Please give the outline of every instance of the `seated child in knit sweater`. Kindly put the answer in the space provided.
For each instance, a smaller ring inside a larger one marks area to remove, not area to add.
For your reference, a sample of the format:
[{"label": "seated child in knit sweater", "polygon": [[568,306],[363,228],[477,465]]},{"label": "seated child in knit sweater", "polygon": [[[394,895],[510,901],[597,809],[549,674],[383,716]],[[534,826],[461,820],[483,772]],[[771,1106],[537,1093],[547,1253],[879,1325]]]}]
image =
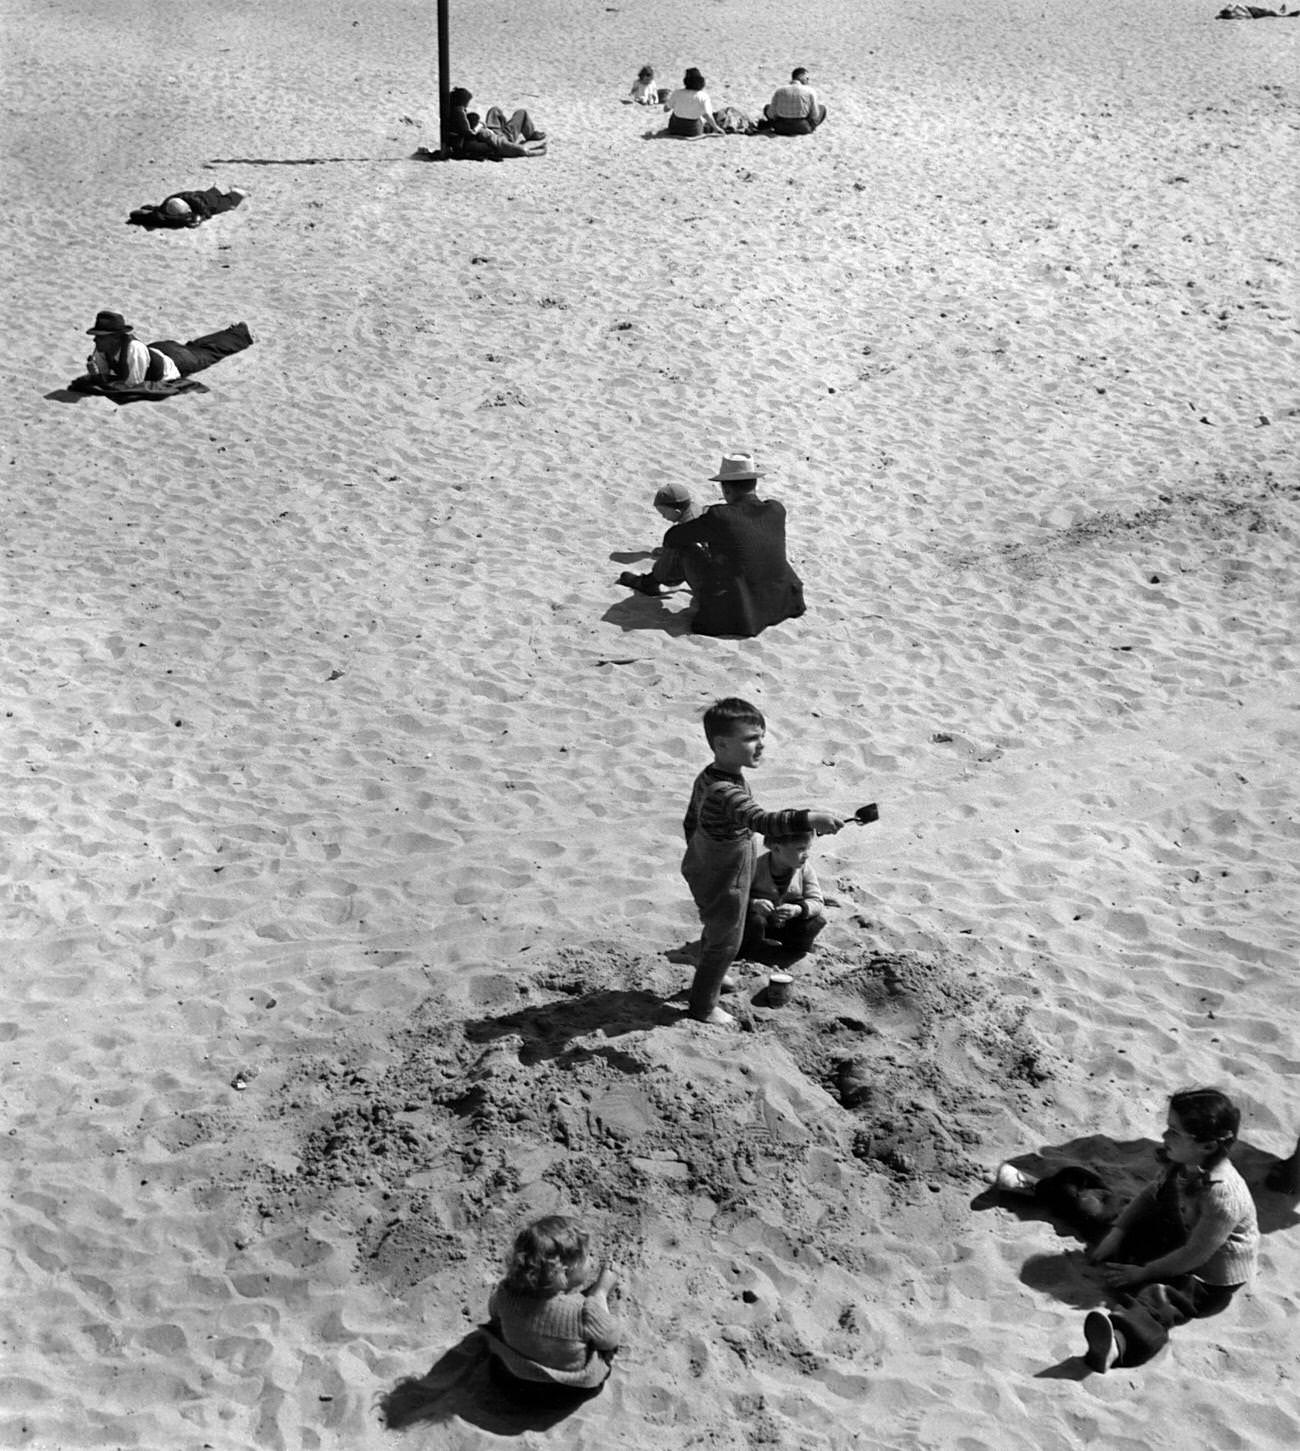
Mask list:
[{"label": "seated child in knit sweater", "polygon": [[751,886],[742,956],[777,955],[786,960],[804,956],[826,924],[825,906],[817,875],[809,860],[814,837],[813,832],[797,832],[785,835],[768,835],[763,839],[768,849],[757,861]]},{"label": "seated child in knit sweater", "polygon": [[490,1323],[484,1333],[489,1347],[493,1380],[519,1401],[537,1405],[564,1405],[597,1394],[610,1373],[610,1362],[621,1341],[621,1328],[606,1300],[617,1280],[606,1265],[591,1282],[588,1276],[588,1236],[576,1223],[561,1216],[545,1216],[526,1227],[516,1237],[505,1274],[489,1299]]},{"label": "seated child in knit sweater", "polygon": [[[1169,1167],[1130,1202],[1088,1252],[1089,1261],[1100,1266],[1101,1281],[1116,1295],[1119,1307],[1110,1312],[1091,1311],[1085,1319],[1086,1363],[1095,1372],[1139,1365],[1153,1357],[1167,1342],[1170,1328],[1219,1313],[1255,1274],[1260,1236],[1252,1193],[1227,1157],[1239,1131],[1240,1112],[1222,1092],[1214,1089],[1189,1089],[1172,1095],[1158,1159]],[[998,1170],[994,1185],[1006,1191],[1027,1194],[1068,1217],[1072,1201],[1078,1218],[1092,1216],[1104,1205],[1105,1185],[1089,1172],[1070,1167],[1039,1180],[1005,1163]]]}]

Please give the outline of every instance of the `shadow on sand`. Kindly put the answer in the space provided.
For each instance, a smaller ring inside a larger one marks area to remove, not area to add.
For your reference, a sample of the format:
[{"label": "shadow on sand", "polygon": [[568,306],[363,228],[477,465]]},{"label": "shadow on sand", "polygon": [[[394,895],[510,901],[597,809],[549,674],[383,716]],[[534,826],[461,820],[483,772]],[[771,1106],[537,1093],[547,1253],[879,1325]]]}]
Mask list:
[{"label": "shadow on sand", "polygon": [[611,1059],[627,1057],[613,1049],[569,1050],[571,1040],[599,1031],[609,1037],[677,1022],[681,1015],[655,994],[648,991],[606,989],[582,994],[572,999],[524,1009],[500,1017],[484,1018],[465,1023],[466,1040],[483,1044],[516,1035],[524,1039],[518,1061],[528,1064],[559,1058],[604,1056]]},{"label": "shadow on sand", "polygon": [[489,1353],[480,1331],[475,1329],[442,1354],[425,1375],[402,1380],[380,1398],[382,1423],[388,1430],[401,1431],[417,1425],[438,1425],[457,1418],[497,1436],[518,1436],[530,1431],[546,1431],[581,1409],[590,1397],[578,1396],[563,1405],[539,1407],[518,1403],[489,1376]]},{"label": "shadow on sand", "polygon": [[288,158],[256,158],[246,157],[224,158],[214,158],[205,163],[207,167],[234,165],[247,166],[309,166],[329,164],[377,164],[405,158],[401,157],[351,157],[334,156],[330,157]]},{"label": "shadow on sand", "polygon": [[671,612],[663,608],[663,599],[633,593],[631,597],[613,603],[601,617],[603,621],[617,626],[625,633],[642,630],[659,630],[674,637],[691,634],[691,612],[688,608]]}]

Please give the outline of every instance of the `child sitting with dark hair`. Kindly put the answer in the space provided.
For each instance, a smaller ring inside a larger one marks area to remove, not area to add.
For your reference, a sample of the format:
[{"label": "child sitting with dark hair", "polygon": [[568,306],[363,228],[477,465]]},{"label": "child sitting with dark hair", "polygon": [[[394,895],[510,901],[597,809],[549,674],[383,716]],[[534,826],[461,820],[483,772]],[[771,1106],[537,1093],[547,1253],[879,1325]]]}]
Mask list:
[{"label": "child sitting with dark hair", "polygon": [[525,1227],[516,1237],[504,1277],[489,1297],[490,1324],[484,1332],[492,1358],[490,1368],[494,1381],[520,1401],[537,1405],[565,1405],[597,1394],[610,1374],[610,1362],[621,1341],[621,1328],[606,1299],[617,1280],[606,1265],[588,1285],[588,1236],[576,1223],[562,1216],[546,1216]]},{"label": "child sitting with dark hair", "polygon": [[826,924],[824,900],[815,870],[809,860],[815,835],[810,831],[767,835],[764,840],[768,850],[758,857],[751,886],[745,935],[741,951],[743,956],[776,956],[785,961],[804,956]]},{"label": "child sitting with dark hair", "polygon": [[658,93],[655,83],[655,72],[652,66],[648,64],[641,67],[631,89],[630,100],[633,104],[646,105],[658,104]]},{"label": "child sitting with dark hair", "polygon": [[[1227,1157],[1239,1131],[1240,1111],[1219,1089],[1198,1088],[1180,1091],[1171,1097],[1159,1160],[1170,1167],[1131,1201],[1088,1252],[1088,1261],[1101,1266],[1101,1279],[1117,1296],[1118,1308],[1109,1312],[1094,1310],[1085,1318],[1086,1364],[1096,1372],[1139,1365],[1153,1357],[1167,1342],[1171,1328],[1221,1312],[1256,1272],[1260,1236],[1252,1193]],[[1040,1180],[1004,1163],[994,1181],[999,1189],[1032,1195],[1041,1202],[1068,1212],[1070,1201],[1079,1199],[1078,1210],[1096,1220],[1105,1195],[1100,1179],[1071,1189],[1062,1180],[1081,1171],[1071,1167]]]}]

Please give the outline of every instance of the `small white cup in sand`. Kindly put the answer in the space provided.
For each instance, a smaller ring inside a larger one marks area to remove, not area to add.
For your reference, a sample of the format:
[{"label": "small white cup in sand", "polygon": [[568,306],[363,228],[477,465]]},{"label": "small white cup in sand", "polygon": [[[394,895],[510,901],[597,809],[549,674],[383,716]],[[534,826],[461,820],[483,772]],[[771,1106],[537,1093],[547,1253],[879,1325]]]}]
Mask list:
[{"label": "small white cup in sand", "polygon": [[793,991],[793,978],[790,974],[779,972],[773,972],[769,977],[767,987],[767,1003],[772,1006],[783,1006],[789,1002]]},{"label": "small white cup in sand", "polygon": [[1004,1192],[1025,1195],[1033,1195],[1039,1180],[1008,1162],[1003,1162],[997,1169],[992,1181],[993,1187]]}]

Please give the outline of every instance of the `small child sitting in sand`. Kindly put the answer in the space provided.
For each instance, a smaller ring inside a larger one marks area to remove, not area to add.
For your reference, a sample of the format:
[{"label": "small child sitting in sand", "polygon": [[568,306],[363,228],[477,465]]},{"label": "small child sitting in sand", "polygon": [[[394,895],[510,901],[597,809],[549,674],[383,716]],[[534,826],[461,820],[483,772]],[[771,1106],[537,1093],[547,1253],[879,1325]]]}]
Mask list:
[{"label": "small child sitting in sand", "polygon": [[[654,597],[662,596],[686,581],[686,568],[683,552],[662,544],[654,553],[654,562],[649,572],[640,575],[626,570],[619,577],[619,584]],[[704,512],[688,488],[678,483],[669,483],[658,488],[653,499],[654,508],[670,527],[697,519]]]},{"label": "small child sitting in sand", "polygon": [[[1139,1365],[1152,1358],[1167,1342],[1171,1328],[1221,1312],[1256,1272],[1260,1236],[1252,1194],[1227,1156],[1238,1135],[1240,1111],[1217,1089],[1188,1089],[1172,1095],[1158,1158],[1169,1167],[1122,1211],[1087,1254],[1109,1291],[1118,1292],[1116,1310],[1089,1312],[1084,1323],[1087,1365],[1096,1372]],[[1079,1182],[1080,1171],[1071,1167],[1039,1180],[1007,1163],[999,1167],[994,1185],[1008,1192],[1027,1194],[1070,1217],[1068,1201],[1075,1199],[1078,1212],[1095,1219],[1105,1191],[1094,1175],[1088,1185]],[[1074,1175],[1076,1185],[1059,1205],[1062,1177]]]},{"label": "small child sitting in sand", "polygon": [[641,105],[655,105],[659,104],[657,88],[655,86],[655,72],[652,66],[646,64],[639,71],[631,89],[630,96],[631,103]]},{"label": "small child sitting in sand", "polygon": [[751,886],[747,922],[741,955],[778,955],[783,961],[799,959],[811,949],[814,940],[826,925],[825,906],[817,876],[809,858],[814,839],[813,832],[798,832],[787,835],[768,835],[764,841],[768,849],[757,861]]},{"label": "small child sitting in sand", "polygon": [[846,822],[834,812],[802,809],[768,812],[755,803],[742,772],[756,767],[763,753],[766,724],[762,713],[750,703],[734,697],[717,701],[704,713],[703,727],[714,758],[695,779],[683,825],[687,842],[681,869],[693,896],[702,925],[700,954],[689,996],[689,1013],[697,1020],[725,1027],[735,1019],[719,1006],[719,995],[730,984],[727,973],[741,946],[749,907],[750,886],[755,872],[754,832],[785,838],[798,834],[835,834]]},{"label": "small child sitting in sand", "polygon": [[588,1236],[575,1222],[560,1216],[548,1216],[531,1223],[518,1234],[509,1257],[506,1274],[491,1294],[489,1305],[490,1324],[484,1332],[491,1357],[490,1369],[494,1382],[520,1403],[563,1407],[597,1394],[610,1374],[610,1363],[621,1342],[621,1328],[606,1299],[617,1281],[607,1266],[588,1284]]}]

